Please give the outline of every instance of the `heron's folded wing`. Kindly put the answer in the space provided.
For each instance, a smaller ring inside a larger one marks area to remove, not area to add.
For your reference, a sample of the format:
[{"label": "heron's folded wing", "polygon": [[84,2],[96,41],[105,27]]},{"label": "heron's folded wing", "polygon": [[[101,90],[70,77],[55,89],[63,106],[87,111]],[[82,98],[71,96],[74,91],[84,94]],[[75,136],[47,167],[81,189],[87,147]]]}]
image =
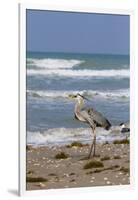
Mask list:
[{"label": "heron's folded wing", "polygon": [[89,115],[88,111],[84,109],[80,111],[81,118],[82,116],[88,124],[90,124],[91,127],[95,127],[95,124],[93,118],[92,119],[91,115]]},{"label": "heron's folded wing", "polygon": [[85,117],[86,115],[89,119],[90,121],[90,119],[95,123],[97,124],[95,125],[101,126],[106,128],[111,126],[110,122],[99,112],[95,110],[92,108],[85,108],[80,112],[83,112],[83,115],[85,112]]}]

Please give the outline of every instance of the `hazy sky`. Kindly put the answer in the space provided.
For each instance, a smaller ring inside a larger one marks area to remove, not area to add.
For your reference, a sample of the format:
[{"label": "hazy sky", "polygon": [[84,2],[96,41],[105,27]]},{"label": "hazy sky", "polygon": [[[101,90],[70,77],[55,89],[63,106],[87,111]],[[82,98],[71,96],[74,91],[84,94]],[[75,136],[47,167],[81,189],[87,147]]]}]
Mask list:
[{"label": "hazy sky", "polygon": [[93,14],[76,13],[66,12],[55,12],[47,11],[31,10],[27,10],[27,51],[62,52],[67,52],[90,53],[101,53],[124,54],[129,54],[129,36],[130,36],[129,32],[130,20],[129,16],[117,15]]}]

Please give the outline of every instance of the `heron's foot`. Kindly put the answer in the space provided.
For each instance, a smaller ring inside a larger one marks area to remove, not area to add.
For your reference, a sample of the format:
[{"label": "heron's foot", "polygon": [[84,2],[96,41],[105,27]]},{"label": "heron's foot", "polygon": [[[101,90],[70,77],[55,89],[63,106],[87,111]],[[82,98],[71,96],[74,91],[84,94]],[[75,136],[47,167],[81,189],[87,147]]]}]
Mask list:
[{"label": "heron's foot", "polygon": [[95,158],[95,156],[91,156],[87,157],[88,160],[91,159]]},{"label": "heron's foot", "polygon": [[100,157],[100,154],[94,154],[93,157]]},{"label": "heron's foot", "polygon": [[85,160],[88,160],[89,159],[88,156],[86,157],[84,157],[79,160],[83,160],[81,161]]},{"label": "heron's foot", "polygon": [[87,158],[88,159],[95,157],[95,154],[91,154],[93,155],[89,154]]},{"label": "heron's foot", "polygon": [[94,158],[96,156],[94,155],[90,155],[86,158],[89,159]]},{"label": "heron's foot", "polygon": [[99,157],[101,156],[98,154],[94,154],[91,156],[90,154],[87,158],[87,159]]}]

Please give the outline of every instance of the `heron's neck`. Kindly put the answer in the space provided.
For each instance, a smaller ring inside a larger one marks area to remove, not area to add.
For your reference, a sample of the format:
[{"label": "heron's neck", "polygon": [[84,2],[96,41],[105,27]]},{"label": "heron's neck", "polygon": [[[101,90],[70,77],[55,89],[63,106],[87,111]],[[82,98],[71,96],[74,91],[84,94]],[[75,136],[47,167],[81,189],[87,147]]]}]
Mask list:
[{"label": "heron's neck", "polygon": [[75,105],[75,112],[76,112],[80,111],[83,107],[84,105],[84,101],[82,100],[78,100]]}]

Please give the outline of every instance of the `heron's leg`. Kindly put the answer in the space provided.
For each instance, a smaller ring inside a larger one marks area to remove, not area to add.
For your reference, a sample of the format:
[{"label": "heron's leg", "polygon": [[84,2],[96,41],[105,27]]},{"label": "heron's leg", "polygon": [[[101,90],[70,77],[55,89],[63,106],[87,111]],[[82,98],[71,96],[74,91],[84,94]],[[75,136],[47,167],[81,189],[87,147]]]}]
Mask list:
[{"label": "heron's leg", "polygon": [[96,135],[94,131],[94,144],[93,149],[94,147],[93,154],[93,158],[95,156],[96,146]]},{"label": "heron's leg", "polygon": [[[91,156],[91,155],[94,145],[95,139],[95,134],[94,137],[94,138],[93,138],[90,150],[88,157],[89,160]],[[94,128],[90,127],[92,128],[92,133],[94,134]],[[95,152],[93,155],[94,157]]]},{"label": "heron's leg", "polygon": [[94,140],[93,139],[90,150],[88,157],[88,159],[90,159],[93,148],[94,144]]}]

